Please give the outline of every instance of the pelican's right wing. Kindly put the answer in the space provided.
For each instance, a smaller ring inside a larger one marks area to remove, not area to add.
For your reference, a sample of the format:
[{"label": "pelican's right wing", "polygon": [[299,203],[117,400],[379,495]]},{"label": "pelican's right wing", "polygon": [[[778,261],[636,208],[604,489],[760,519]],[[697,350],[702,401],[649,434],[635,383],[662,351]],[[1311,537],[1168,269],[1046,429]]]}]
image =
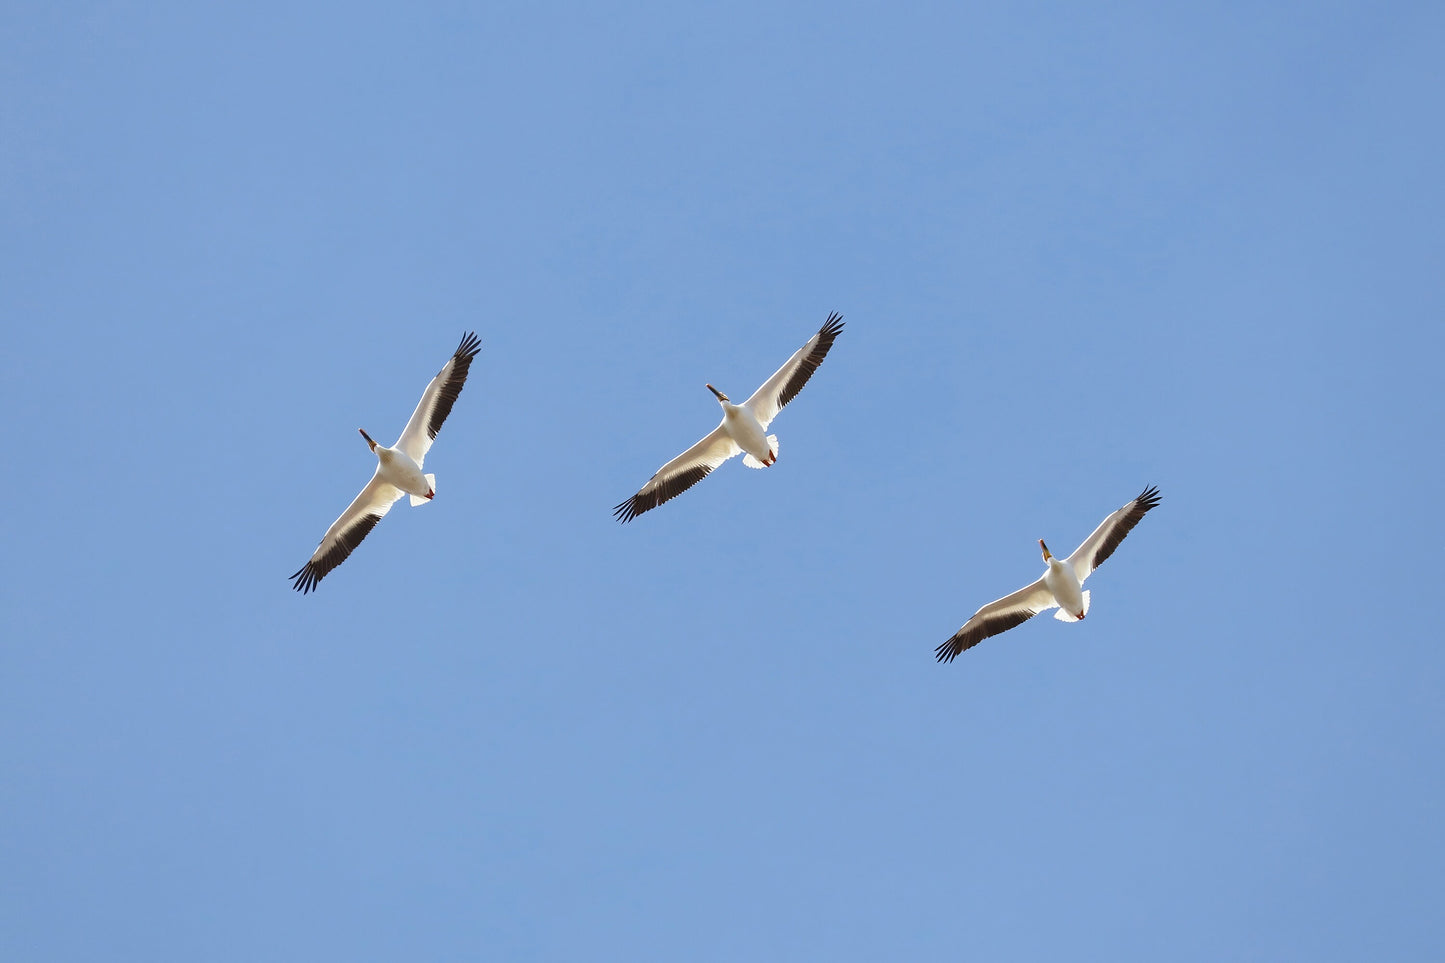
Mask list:
[{"label": "pelican's right wing", "polygon": [[329,528],[309,561],[291,577],[294,581],[293,587],[304,594],[312,591],[323,577],[344,561],[389,510],[393,503],[402,497],[403,491],[381,480],[379,464],[373,477],[343,513]]},{"label": "pelican's right wing", "polygon": [[785,405],[799,393],[823,361],[844,326],[840,314],[832,313],[818,332],[760,387],[745,403],[765,430]]},{"label": "pelican's right wing", "polygon": [[1157,487],[1150,486],[1134,499],[1108,516],[1082,544],[1064,561],[1073,568],[1076,576],[1081,583],[1108,558],[1148,511],[1159,504],[1160,498]]},{"label": "pelican's right wing", "polygon": [[428,385],[395,446],[401,449],[420,466],[465,384],[471,362],[480,351],[480,340],[474,332],[467,332],[452,356]]},{"label": "pelican's right wing", "polygon": [[700,481],[715,468],[742,451],[720,423],[714,430],[686,451],[662,466],[634,496],[615,507],[614,515],[623,523],[677,496]]},{"label": "pelican's right wing", "polygon": [[936,659],[941,662],[950,662],[962,652],[984,640],[1021,624],[1040,612],[1057,605],[1052,594],[1041,578],[1030,585],[982,607],[947,641],[936,648]]}]

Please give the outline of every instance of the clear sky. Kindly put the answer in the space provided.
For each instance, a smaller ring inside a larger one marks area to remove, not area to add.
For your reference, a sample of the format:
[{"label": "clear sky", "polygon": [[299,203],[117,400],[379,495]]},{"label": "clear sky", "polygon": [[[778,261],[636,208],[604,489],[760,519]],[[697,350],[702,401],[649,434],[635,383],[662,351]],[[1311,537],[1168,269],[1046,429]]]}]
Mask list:
[{"label": "clear sky", "polygon": [[[0,18],[0,375],[12,506],[0,519],[0,958],[19,961],[492,960],[1437,960],[1445,956],[1445,653],[1441,649],[1442,315],[1445,311],[1445,8],[1433,3],[194,4],[79,1],[12,5]],[[439,495],[421,509],[400,503],[344,565],[303,598],[287,581],[373,470],[358,427],[389,443],[465,330],[484,346],[428,461]],[[762,473],[733,460],[686,494],[622,527],[610,510],[718,421],[705,381],[745,397],[833,312],[848,325],[812,383],[775,421],[782,457]],[[1093,609],[1077,626],[1041,617],[939,666],[932,653],[979,606],[1039,576],[1038,537],[1065,552],[1149,483],[1164,499],[1092,580]]]}]

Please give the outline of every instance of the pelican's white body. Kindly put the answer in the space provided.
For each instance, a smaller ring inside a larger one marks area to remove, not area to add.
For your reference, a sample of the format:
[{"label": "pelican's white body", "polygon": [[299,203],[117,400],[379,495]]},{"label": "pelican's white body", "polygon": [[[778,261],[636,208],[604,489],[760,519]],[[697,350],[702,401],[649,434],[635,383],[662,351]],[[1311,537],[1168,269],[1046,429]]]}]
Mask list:
[{"label": "pelican's white body", "polygon": [[1044,585],[1052,595],[1055,603],[1059,606],[1059,611],[1055,614],[1055,618],[1064,621],[1076,621],[1083,618],[1087,613],[1089,593],[1082,589],[1082,585],[1072,565],[1051,556],[1048,559],[1048,567],[1043,577]]},{"label": "pelican's white body", "polygon": [[390,448],[377,444],[375,450],[379,462],[378,473],[382,481],[395,487],[411,496],[410,502],[414,507],[428,501],[435,493],[435,476],[423,472],[420,464],[399,448]]},{"label": "pelican's white body", "polygon": [[722,428],[746,455],[745,462],[749,467],[760,468],[769,466],[777,459],[777,436],[767,436],[763,427],[748,404],[736,405],[726,401],[721,403],[724,414]]}]

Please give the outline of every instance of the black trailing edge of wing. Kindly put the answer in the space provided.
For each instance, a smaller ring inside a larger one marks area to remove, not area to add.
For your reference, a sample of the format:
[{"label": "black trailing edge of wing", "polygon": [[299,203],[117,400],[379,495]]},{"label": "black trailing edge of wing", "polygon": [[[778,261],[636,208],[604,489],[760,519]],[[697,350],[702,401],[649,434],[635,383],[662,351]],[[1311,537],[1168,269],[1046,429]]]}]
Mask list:
[{"label": "black trailing edge of wing", "polygon": [[651,482],[635,495],[614,508],[614,515],[623,523],[627,523],[637,516],[662,504],[681,494],[705,478],[713,469],[707,465],[698,465],[692,468],[669,477],[649,490]]},{"label": "black trailing edge of wing", "polygon": [[468,332],[464,337],[448,363],[451,367],[451,371],[439,389],[427,428],[429,437],[434,440],[462,390],[468,375],[470,364],[480,350],[480,340],[474,332]]},{"label": "black trailing edge of wing", "polygon": [[1095,553],[1091,565],[1096,569],[1113,553],[1128,534],[1142,519],[1146,513],[1159,504],[1161,500],[1157,487],[1151,485],[1132,501],[1130,509],[1112,528]]},{"label": "black trailing edge of wing", "polygon": [[802,389],[823,361],[843,327],[842,315],[834,312],[829,317],[818,333],[818,340],[811,351],[802,359],[797,369],[782,388],[776,400],[780,409],[788,404]]},{"label": "black trailing edge of wing", "polygon": [[371,531],[381,519],[380,515],[368,514],[359,519],[355,524],[340,534],[335,545],[319,557],[314,557],[289,578],[294,580],[293,588],[305,594],[314,590],[321,579],[344,561]]},{"label": "black trailing edge of wing", "polygon": [[936,649],[936,657],[938,662],[952,662],[957,656],[985,639],[1001,633],[1017,626],[1032,618],[1037,613],[1027,610],[1001,614],[971,627],[966,626]]}]

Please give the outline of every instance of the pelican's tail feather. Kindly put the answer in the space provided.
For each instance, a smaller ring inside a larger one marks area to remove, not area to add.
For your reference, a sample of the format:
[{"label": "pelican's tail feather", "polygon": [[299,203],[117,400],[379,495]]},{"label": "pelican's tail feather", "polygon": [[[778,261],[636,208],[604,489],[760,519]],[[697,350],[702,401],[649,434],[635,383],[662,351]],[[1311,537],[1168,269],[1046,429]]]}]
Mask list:
[{"label": "pelican's tail feather", "polygon": [[[749,454],[745,454],[743,462],[747,467],[758,469],[769,467]],[[778,439],[776,435],[768,435],[767,439],[774,461],[778,455],[779,447]]]},{"label": "pelican's tail feather", "polygon": [[[425,497],[412,494],[410,497],[410,503],[413,507],[425,504],[429,499]],[[429,487],[434,495],[436,484],[434,474],[425,474],[425,478]]]}]

